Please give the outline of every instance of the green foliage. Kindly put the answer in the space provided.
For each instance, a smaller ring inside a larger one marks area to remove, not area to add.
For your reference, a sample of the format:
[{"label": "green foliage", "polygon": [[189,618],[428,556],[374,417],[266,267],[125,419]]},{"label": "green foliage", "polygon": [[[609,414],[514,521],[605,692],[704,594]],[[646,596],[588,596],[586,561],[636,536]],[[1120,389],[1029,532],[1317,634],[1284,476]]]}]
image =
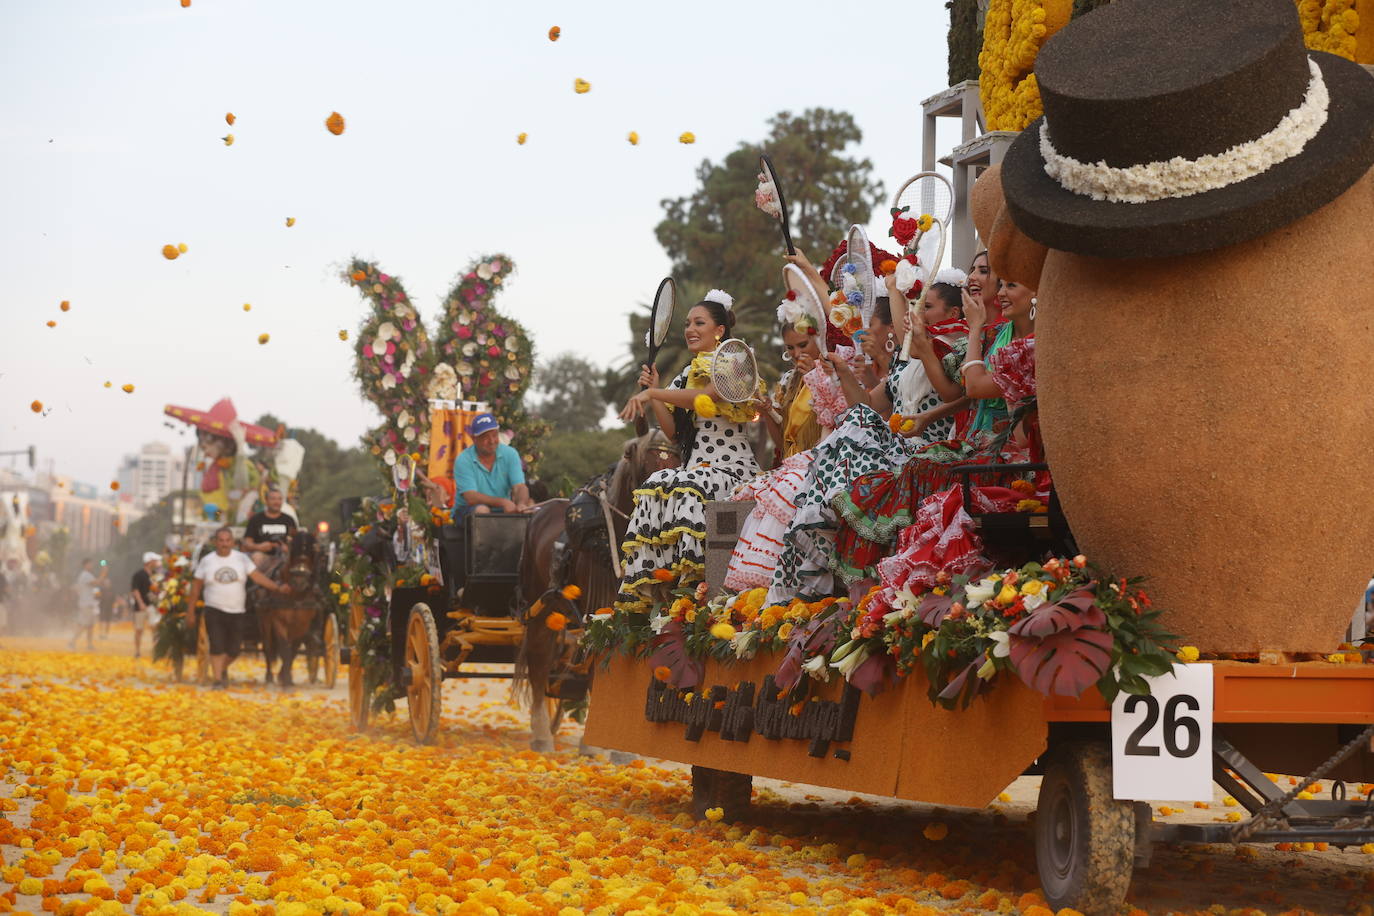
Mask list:
[{"label": "green foliage", "polygon": [[[790,227],[795,246],[820,265],[852,223],[867,223],[883,195],[882,184],[873,178],[871,161],[845,154],[863,135],[850,113],[818,108],[799,113],[781,112],[768,121],[769,135],[760,143],[743,143],[719,164],[704,160],[697,169],[698,189],[690,196],[662,201],[665,217],[656,228],[656,236],[671,260],[671,270],[678,284],[679,308],[657,363],[665,374],[676,374],[688,361],[680,330],[688,308],[711,288],[722,288],[735,297],[736,334],[756,348],[763,376],[770,381],[778,376],[780,364],[775,312],[782,295],[781,272],[785,252],[778,224],[754,206],[759,153],[767,151],[777,169],[791,217]],[[649,309],[641,308],[629,317],[628,366],[607,378],[608,399],[620,404],[633,392],[639,364],[645,359],[644,334]]]},{"label": "green foliage", "polygon": [[550,489],[550,495],[570,496],[579,487],[592,478],[604,472],[620,458],[626,441],[634,436],[634,431],[626,426],[607,430],[588,430],[569,432],[555,432],[545,440],[545,452],[541,467],[543,479]]},{"label": "green foliage", "polygon": [[947,0],[946,7],[950,12],[950,29],[948,35],[948,79],[951,86],[966,80],[977,80],[980,75],[979,57],[983,37],[978,20],[978,0]]},{"label": "green foliage", "polygon": [[1074,0],[1072,14],[1072,18],[1076,18],[1094,10],[1112,1],[1110,0]]},{"label": "green foliage", "polygon": [[[543,398],[534,413],[549,424],[554,433],[566,433],[597,430],[606,412],[607,402],[602,390],[602,371],[589,361],[572,353],[562,353],[540,366],[535,375],[535,390]],[[548,467],[543,472],[548,476]]]}]

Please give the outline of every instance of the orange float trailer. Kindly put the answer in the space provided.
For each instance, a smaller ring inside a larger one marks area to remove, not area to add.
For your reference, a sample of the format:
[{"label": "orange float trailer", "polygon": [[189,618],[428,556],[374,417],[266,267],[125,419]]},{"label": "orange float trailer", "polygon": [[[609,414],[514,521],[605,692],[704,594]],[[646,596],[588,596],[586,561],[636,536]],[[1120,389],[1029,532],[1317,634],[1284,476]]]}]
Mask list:
[{"label": "orange float trailer", "polygon": [[[1148,863],[1153,843],[1325,842],[1338,848],[1374,842],[1374,794],[1358,799],[1345,786],[1374,782],[1374,666],[1323,662],[1208,662],[1187,666],[1210,683],[1211,703],[1119,697],[1136,717],[1114,723],[1112,709],[1093,688],[1079,698],[1046,697],[1010,677],[963,709],[949,710],[928,700],[926,675],[919,667],[888,690],[871,698],[841,679],[812,683],[813,699],[797,714],[772,683],[782,657],[772,654],[730,664],[704,659],[704,676],[691,698],[657,680],[646,660],[615,654],[595,668],[586,738],[589,744],[691,764],[694,815],[719,806],[730,820],[745,816],[753,775],[946,806],[985,807],[1019,775],[1041,775],[1035,830],[1037,865],[1045,896],[1053,908],[1072,907],[1090,915],[1112,913],[1124,899],[1135,865]],[[1214,781],[1249,814],[1238,821],[1209,824],[1155,823],[1148,797],[1125,795],[1113,772],[1113,739],[1152,768],[1183,758],[1203,768],[1202,782]],[[1017,531],[1028,547],[1052,537],[1057,514],[1048,516],[982,516],[975,519],[986,536],[1015,539]],[[1334,779],[1331,799],[1314,799],[1306,790],[1319,779]],[[1308,774],[1286,792],[1265,774]],[[721,537],[708,512],[708,549]]]}]

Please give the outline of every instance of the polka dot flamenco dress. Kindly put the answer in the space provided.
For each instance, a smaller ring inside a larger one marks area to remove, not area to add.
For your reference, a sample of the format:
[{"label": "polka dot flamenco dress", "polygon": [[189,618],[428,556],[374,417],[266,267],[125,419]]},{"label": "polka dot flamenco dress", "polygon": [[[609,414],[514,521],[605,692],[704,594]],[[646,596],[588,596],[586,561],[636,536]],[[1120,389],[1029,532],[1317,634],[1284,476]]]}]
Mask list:
[{"label": "polka dot flamenco dress", "polygon": [[[704,580],[705,502],[727,498],[740,483],[760,473],[746,429],[755,416],[752,406],[715,401],[717,416],[708,419],[691,410],[690,416],[695,426],[695,441],[682,466],[653,473],[634,493],[635,505],[622,549],[625,559],[625,573],[616,602],[617,612],[645,612],[673,588]],[[710,354],[701,354],[668,386],[672,388],[704,388],[709,382]]]}]

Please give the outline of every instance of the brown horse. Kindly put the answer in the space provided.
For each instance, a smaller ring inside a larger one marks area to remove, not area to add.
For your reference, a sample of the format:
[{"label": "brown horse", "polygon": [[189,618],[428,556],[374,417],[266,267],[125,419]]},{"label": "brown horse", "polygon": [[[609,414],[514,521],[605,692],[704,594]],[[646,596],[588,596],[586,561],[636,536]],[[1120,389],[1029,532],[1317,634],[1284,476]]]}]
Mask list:
[{"label": "brown horse", "polygon": [[286,561],[268,574],[276,581],[287,583],[291,589],[290,595],[267,595],[259,592],[256,604],[266,670],[266,683],[273,682],[273,659],[281,662],[277,677],[280,687],[293,686],[291,670],[299,644],[310,636],[317,616],[328,612],[317,585],[318,551],[316,539],[312,533],[298,530],[292,537]]},{"label": "brown horse", "polygon": [[[549,680],[561,660],[570,655],[587,612],[611,605],[619,588],[618,556],[633,507],[633,492],[652,472],[677,465],[680,461],[679,451],[658,429],[628,441],[614,470],[588,483],[574,499],[581,504],[596,504],[588,495],[604,487],[605,506],[609,506],[610,526],[602,515],[597,516],[602,532],[587,532],[580,545],[569,544],[565,553],[559,556],[558,543],[567,530],[569,499],[550,500],[534,512],[527,529],[520,570],[520,596],[525,633],[516,663],[514,689],[521,701],[529,704],[531,712],[531,749],[544,752],[555,749],[546,697]],[[549,615],[556,612],[567,618],[566,630],[553,630],[547,624]],[[560,591],[565,585],[575,585],[582,591],[579,600],[568,600]]]}]

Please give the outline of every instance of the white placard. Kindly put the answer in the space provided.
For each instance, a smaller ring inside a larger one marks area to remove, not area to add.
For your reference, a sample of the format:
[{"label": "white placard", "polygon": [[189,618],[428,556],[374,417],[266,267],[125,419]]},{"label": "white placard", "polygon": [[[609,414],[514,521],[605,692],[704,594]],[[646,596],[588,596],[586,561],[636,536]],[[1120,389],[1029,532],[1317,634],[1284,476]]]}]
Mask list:
[{"label": "white placard", "polygon": [[1116,697],[1112,707],[1111,726],[1114,798],[1135,800],[1208,801],[1213,799],[1212,770],[1213,667],[1209,664],[1175,664],[1174,675],[1147,678],[1152,693],[1145,696],[1122,693]]}]

